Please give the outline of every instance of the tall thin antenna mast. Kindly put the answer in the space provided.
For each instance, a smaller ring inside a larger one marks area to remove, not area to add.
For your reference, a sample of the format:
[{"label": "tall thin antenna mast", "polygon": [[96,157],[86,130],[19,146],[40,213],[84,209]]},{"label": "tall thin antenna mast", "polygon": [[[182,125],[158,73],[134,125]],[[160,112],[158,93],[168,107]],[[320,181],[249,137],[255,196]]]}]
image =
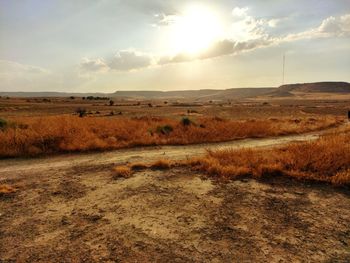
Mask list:
[{"label": "tall thin antenna mast", "polygon": [[282,85],[284,85],[285,81],[285,52],[283,55],[283,72],[282,81]]}]

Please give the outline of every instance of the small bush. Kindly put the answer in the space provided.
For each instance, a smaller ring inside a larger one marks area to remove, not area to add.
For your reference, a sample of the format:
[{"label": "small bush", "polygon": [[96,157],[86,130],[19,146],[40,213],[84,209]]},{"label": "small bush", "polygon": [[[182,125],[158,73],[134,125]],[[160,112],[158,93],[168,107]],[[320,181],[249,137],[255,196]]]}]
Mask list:
[{"label": "small bush", "polygon": [[76,111],[77,115],[78,113],[80,118],[81,118],[85,116],[86,116],[87,111],[85,110],[87,109],[82,108],[78,108]]},{"label": "small bush", "polygon": [[2,119],[0,119],[0,129],[4,129],[8,126],[8,122],[6,120]]},{"label": "small bush", "polygon": [[113,178],[117,179],[118,178],[129,178],[132,174],[132,173],[131,169],[127,166],[118,166],[114,168],[114,174]]},{"label": "small bush", "polygon": [[183,119],[182,117],[181,123],[183,126],[187,126],[191,125],[192,122],[189,118],[185,117]]},{"label": "small bush", "polygon": [[157,133],[160,133],[164,135],[168,135],[169,134],[173,131],[173,127],[169,125],[164,125],[166,126],[158,126],[157,129]]}]

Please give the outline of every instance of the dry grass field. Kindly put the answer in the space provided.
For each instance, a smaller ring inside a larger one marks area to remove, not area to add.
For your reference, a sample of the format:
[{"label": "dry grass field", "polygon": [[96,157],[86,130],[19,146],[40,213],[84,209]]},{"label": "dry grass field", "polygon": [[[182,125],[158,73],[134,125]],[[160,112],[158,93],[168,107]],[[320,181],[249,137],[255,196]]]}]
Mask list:
[{"label": "dry grass field", "polygon": [[[263,137],[302,133],[324,129],[339,125],[346,114],[347,101],[339,100],[322,101],[274,100],[270,102],[249,99],[240,101],[223,103],[215,102],[200,103],[187,101],[165,100],[143,101],[118,99],[111,107],[108,100],[84,100],[80,98],[8,98],[2,97],[0,101],[0,157],[32,156],[56,153],[110,150],[130,147],[152,145],[180,145],[210,142],[216,142],[255,137]],[[79,118],[77,112],[83,112],[84,118]]]},{"label": "dry grass field", "polygon": [[350,129],[345,133],[328,134],[315,141],[297,143],[293,143],[280,148],[260,149],[243,148],[241,149],[209,150],[205,156],[177,161],[161,159],[149,164],[141,163],[132,163],[127,166],[119,166],[115,168],[115,175],[118,177],[130,177],[132,172],[149,169],[170,169],[176,167],[188,167],[197,172],[202,172],[215,179],[223,181],[246,178],[265,179],[268,177],[274,177],[285,176],[304,181],[310,181],[330,183],[334,185],[350,185]]},{"label": "dry grass field", "polygon": [[52,116],[48,117],[18,117],[7,120],[2,119],[2,126],[0,134],[0,157],[31,156],[64,152],[80,152],[96,150],[109,150],[129,147],[153,145],[182,145],[198,143],[217,142],[238,139],[263,137],[302,133],[334,127],[341,123],[341,119],[331,117],[286,119],[274,119],[238,121],[221,119],[217,117],[207,118],[185,118],[178,120],[153,117],[129,118],[122,118],[116,119],[91,117],[87,118],[80,118],[76,116]]},{"label": "dry grass field", "polygon": [[[235,259],[240,262],[348,262],[350,258],[350,189],[350,149],[349,124],[345,119],[349,101],[337,100],[269,100],[252,99],[222,103],[214,102],[140,101],[116,100],[113,106],[109,106],[107,101],[88,101],[77,98],[34,98],[30,99],[0,98],[0,226],[0,262],[230,262]],[[78,117],[77,109],[84,109],[84,117]]]}]

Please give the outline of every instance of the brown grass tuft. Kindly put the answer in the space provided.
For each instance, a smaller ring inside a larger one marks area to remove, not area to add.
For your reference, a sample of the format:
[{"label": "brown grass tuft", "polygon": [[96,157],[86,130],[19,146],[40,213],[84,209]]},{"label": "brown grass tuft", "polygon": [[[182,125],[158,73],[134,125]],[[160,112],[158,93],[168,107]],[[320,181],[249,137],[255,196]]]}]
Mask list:
[{"label": "brown grass tuft", "polygon": [[132,169],[131,171],[130,167],[126,166],[118,166],[114,168],[114,174],[113,178],[115,179],[120,178],[127,178],[131,177],[132,173]]},{"label": "brown grass tuft", "polygon": [[172,162],[169,160],[164,159],[160,159],[155,162],[150,164],[149,168],[153,169],[164,170],[169,169],[173,166],[173,162]]},{"label": "brown grass tuft", "polygon": [[0,184],[0,196],[4,196],[12,194],[18,191],[17,190],[17,189],[12,186],[11,186],[7,184]]}]

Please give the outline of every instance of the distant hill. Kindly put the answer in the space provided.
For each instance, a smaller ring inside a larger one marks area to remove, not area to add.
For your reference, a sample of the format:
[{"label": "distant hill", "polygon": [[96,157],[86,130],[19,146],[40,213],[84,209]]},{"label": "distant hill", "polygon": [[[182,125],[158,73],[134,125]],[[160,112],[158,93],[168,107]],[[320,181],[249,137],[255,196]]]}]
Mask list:
[{"label": "distant hill", "polygon": [[89,96],[100,97],[107,97],[111,95],[112,94],[106,93],[76,93],[56,92],[0,92],[0,96],[19,97],[29,97],[27,98],[34,97],[68,97],[72,96],[79,97],[85,97]]},{"label": "distant hill", "polygon": [[52,92],[0,92],[0,96],[19,97],[68,97],[72,96],[79,97],[85,97],[89,96],[100,97],[121,98],[130,99],[187,99],[199,101],[217,100],[238,99],[253,97],[261,95],[266,94],[276,89],[277,88],[235,88],[237,89],[217,90],[212,89],[194,90],[166,91],[118,91],[114,93],[74,93]]},{"label": "distant hill", "polygon": [[235,88],[223,90],[206,89],[200,90],[159,91],[117,91],[113,93],[75,93],[53,92],[0,92],[0,96],[19,97],[68,97],[72,96],[79,97],[85,97],[89,96],[100,97],[133,99],[184,99],[200,101],[219,100],[235,100],[258,97],[292,97],[298,94],[307,94],[311,95],[315,93],[349,94],[350,94],[350,83],[344,82],[317,82],[315,83],[308,83],[283,85],[277,88],[268,87],[262,88]]},{"label": "distant hill", "polygon": [[289,92],[311,92],[332,93],[346,93],[350,92],[350,83],[344,82],[317,82],[315,83],[291,84],[281,86],[278,88],[280,91]]},{"label": "distant hill", "polygon": [[318,82],[314,83],[309,83],[289,84],[280,86],[280,87],[273,91],[269,94],[270,96],[283,97],[293,96],[298,93],[321,93],[342,94],[346,93],[346,94],[350,93],[350,83],[344,82]]},{"label": "distant hill", "polygon": [[274,88],[233,88],[235,89],[217,90],[210,89],[198,90],[169,91],[165,92],[161,91],[118,91],[111,95],[113,97],[126,97],[131,98],[154,99],[188,99],[201,101],[206,100],[217,100],[234,99],[238,99],[258,96],[261,95],[266,94],[276,89]]}]

